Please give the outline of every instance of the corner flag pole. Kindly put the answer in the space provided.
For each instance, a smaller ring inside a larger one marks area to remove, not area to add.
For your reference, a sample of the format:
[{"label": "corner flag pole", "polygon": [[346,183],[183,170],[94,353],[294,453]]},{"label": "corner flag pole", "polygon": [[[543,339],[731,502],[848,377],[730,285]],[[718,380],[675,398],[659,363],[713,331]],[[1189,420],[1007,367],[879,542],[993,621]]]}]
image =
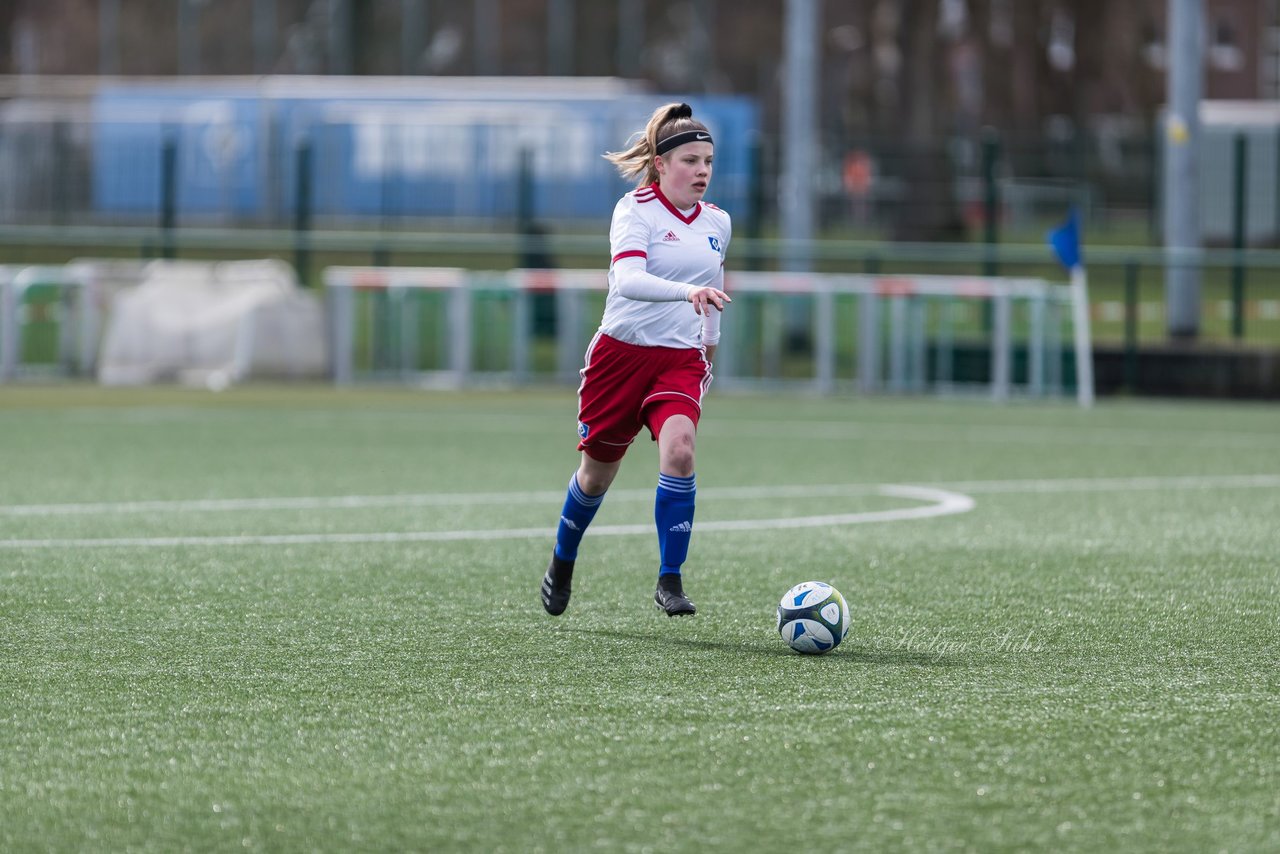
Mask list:
[{"label": "corner flag pole", "polygon": [[1048,241],[1060,261],[1069,271],[1073,321],[1074,344],[1078,402],[1082,407],[1089,408],[1094,404],[1094,387],[1087,277],[1080,248],[1078,211],[1073,207],[1065,223],[1047,235]]},{"label": "corner flag pole", "polygon": [[1077,400],[1082,407],[1089,408],[1094,404],[1094,386],[1089,308],[1087,281],[1087,274],[1082,264],[1077,264],[1071,268],[1070,278],[1074,324],[1074,342],[1077,382]]}]

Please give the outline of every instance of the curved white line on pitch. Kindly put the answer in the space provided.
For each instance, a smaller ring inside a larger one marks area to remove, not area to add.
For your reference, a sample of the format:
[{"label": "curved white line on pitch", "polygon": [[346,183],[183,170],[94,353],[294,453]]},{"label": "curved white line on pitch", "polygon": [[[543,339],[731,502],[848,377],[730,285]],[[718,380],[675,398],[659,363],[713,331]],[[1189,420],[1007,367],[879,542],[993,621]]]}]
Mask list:
[{"label": "curved white line on pitch", "polygon": [[[884,496],[931,502],[923,506],[857,513],[761,520],[739,520],[697,523],[697,531],[727,531],[822,527],[879,522],[912,520],[964,513],[974,509],[975,501],[969,496],[935,488],[903,485],[883,485],[876,490]],[[651,529],[644,525],[646,533]]]},{"label": "curved white line on pitch", "polygon": [[[256,510],[366,509],[389,507],[471,506],[519,503],[562,503],[564,490],[519,492],[453,493],[155,500],[87,503],[0,505],[0,517],[16,517],[151,513],[202,513]],[[946,482],[935,485],[964,492],[993,493],[1111,492],[1174,489],[1235,489],[1280,487],[1280,474],[1220,475],[1113,477]],[[871,484],[830,484],[822,485],[783,485],[748,487],[703,487],[699,491],[704,498],[717,499],[849,497],[863,495],[881,494],[881,487]],[[610,493],[611,504],[621,500],[653,500],[652,488],[612,489]]]},{"label": "curved white line on pitch", "polygon": [[[0,540],[0,548],[27,548],[154,547],[397,543],[539,538],[555,536],[551,525],[534,528],[451,531],[225,536],[191,536],[140,538],[111,538]],[[968,496],[935,488],[901,485],[885,485],[873,488],[875,493],[883,496],[928,502],[922,506],[857,513],[770,519],[711,521],[697,523],[698,532],[824,527],[919,519],[958,514],[972,510],[976,503]],[[593,537],[653,534],[652,524],[591,526],[590,532]]]},{"label": "curved white line on pitch", "polygon": [[[0,505],[0,517],[27,517],[107,514],[217,512],[264,510],[368,509],[388,507],[473,506],[530,503],[561,504],[564,490],[515,492],[453,493],[154,500],[115,502],[12,505]],[[968,493],[1032,493],[1099,492],[1200,489],[1280,488],[1280,474],[1214,475],[1081,478],[943,482],[934,485]],[[834,498],[882,494],[880,485],[850,484],[703,487],[698,491],[704,498],[726,500],[760,498]],[[653,500],[653,488],[615,488],[609,492],[611,504],[623,500]]]},{"label": "curved white line on pitch", "polygon": [[[203,499],[185,499],[53,504],[0,505],[0,517],[13,517],[163,513],[202,513],[259,510],[267,511],[288,510],[400,508],[437,506],[450,507],[514,504],[561,504],[564,499],[564,489],[556,491],[449,493]],[[846,497],[881,494],[879,484],[820,484],[743,487],[704,487],[699,493],[705,498],[721,499]],[[653,500],[653,488],[614,489],[609,492],[611,504],[621,500]]]}]

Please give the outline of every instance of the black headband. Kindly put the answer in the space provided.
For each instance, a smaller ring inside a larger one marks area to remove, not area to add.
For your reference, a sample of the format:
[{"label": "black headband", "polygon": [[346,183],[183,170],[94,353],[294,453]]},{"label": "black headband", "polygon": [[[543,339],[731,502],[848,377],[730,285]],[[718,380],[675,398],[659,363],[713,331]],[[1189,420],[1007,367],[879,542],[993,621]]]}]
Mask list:
[{"label": "black headband", "polygon": [[656,154],[662,155],[683,144],[691,142],[706,142],[714,145],[711,135],[706,130],[687,130],[673,135],[657,143]]}]

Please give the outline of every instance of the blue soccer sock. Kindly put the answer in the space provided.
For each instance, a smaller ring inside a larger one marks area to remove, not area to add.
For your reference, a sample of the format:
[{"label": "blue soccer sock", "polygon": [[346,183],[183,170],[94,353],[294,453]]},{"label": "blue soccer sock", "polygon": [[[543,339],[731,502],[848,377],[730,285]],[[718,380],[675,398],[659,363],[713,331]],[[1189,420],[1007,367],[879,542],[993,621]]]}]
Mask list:
[{"label": "blue soccer sock", "polygon": [[556,556],[562,560],[571,561],[576,560],[579,545],[587,528],[597,511],[606,493],[593,496],[588,495],[579,487],[575,471],[569,483],[567,494],[560,518],[555,549]]},{"label": "blue soccer sock", "polygon": [[694,518],[696,489],[695,476],[679,477],[660,473],[655,502],[655,517],[661,561],[660,575],[679,574],[687,556]]}]

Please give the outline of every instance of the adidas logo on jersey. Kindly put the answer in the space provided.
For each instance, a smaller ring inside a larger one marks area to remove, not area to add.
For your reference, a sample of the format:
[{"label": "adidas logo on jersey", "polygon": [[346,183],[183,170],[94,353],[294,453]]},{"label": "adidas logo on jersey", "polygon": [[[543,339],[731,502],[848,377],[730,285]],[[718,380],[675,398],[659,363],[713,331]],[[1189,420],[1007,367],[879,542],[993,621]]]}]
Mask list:
[{"label": "adidas logo on jersey", "polygon": [[663,242],[679,242],[680,238],[672,231],[669,230],[663,239]]}]

